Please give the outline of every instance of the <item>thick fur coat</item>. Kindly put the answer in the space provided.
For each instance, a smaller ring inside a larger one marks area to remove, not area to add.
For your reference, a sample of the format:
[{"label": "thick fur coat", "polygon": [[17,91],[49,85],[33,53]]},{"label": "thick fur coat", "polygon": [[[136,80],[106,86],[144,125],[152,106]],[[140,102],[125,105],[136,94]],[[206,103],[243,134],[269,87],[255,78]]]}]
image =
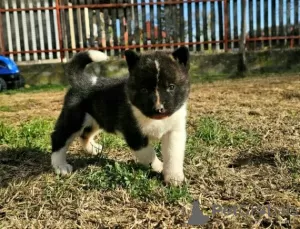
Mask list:
[{"label": "thick fur coat", "polygon": [[[136,157],[138,162],[147,166],[151,166],[154,171],[163,173],[165,183],[179,184],[185,179],[183,171],[186,137],[186,127],[187,101],[190,89],[190,84],[188,75],[189,65],[189,53],[187,48],[181,47],[172,52],[155,51],[139,54],[129,50],[125,54],[129,72],[129,76],[121,78],[106,78],[86,73],[85,67],[92,62],[106,61],[107,57],[104,53],[97,51],[88,51],[77,53],[67,65],[66,71],[71,87],[66,94],[63,107],[52,134],[52,165],[57,173],[64,174],[72,172],[72,166],[66,162],[66,153],[69,146],[75,137],[80,137],[83,147],[92,154],[96,154],[103,148],[93,140],[101,128],[110,133],[121,134]],[[162,141],[162,151],[163,163],[158,159],[152,145],[153,139]]]}]

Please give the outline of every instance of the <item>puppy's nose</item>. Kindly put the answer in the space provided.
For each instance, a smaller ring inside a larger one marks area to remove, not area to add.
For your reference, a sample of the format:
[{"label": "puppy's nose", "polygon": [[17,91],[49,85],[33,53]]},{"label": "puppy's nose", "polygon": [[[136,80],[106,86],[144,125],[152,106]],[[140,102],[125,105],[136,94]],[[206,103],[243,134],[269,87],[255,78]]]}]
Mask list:
[{"label": "puppy's nose", "polygon": [[161,104],[157,104],[159,105],[155,106],[155,111],[159,113],[164,113],[165,111],[164,106]]}]

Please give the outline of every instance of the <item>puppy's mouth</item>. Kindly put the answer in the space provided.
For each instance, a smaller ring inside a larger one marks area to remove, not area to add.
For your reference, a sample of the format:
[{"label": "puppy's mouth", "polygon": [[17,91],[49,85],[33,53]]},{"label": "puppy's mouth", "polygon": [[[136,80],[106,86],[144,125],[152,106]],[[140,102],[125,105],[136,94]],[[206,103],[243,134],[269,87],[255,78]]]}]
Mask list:
[{"label": "puppy's mouth", "polygon": [[164,119],[170,116],[168,115],[170,114],[157,114],[153,115],[149,118],[159,120]]}]

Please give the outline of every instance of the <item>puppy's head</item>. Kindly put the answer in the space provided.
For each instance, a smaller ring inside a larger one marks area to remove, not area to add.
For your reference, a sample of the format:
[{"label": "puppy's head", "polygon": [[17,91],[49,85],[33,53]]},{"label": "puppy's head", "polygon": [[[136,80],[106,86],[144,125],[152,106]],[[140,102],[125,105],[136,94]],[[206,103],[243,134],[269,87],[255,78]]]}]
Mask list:
[{"label": "puppy's head", "polygon": [[127,50],[125,54],[126,59],[130,75],[127,87],[127,92],[130,102],[146,116],[153,119],[161,119],[170,116],[180,108],[186,102],[190,89],[190,84],[188,75],[189,65],[189,50],[185,47],[181,47],[172,52],[158,51],[141,54],[138,54],[133,51]]}]

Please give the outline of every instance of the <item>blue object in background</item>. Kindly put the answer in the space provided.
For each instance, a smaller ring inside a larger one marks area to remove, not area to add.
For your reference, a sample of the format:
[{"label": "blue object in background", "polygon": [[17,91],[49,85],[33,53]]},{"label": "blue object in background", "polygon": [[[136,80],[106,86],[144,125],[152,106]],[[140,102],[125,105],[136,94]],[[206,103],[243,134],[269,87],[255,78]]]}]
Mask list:
[{"label": "blue object in background", "polygon": [[24,87],[25,83],[25,82],[24,78],[20,75],[20,71],[17,65],[13,60],[9,58],[4,56],[0,56],[0,91],[3,91],[9,88],[18,89],[16,88]]}]

